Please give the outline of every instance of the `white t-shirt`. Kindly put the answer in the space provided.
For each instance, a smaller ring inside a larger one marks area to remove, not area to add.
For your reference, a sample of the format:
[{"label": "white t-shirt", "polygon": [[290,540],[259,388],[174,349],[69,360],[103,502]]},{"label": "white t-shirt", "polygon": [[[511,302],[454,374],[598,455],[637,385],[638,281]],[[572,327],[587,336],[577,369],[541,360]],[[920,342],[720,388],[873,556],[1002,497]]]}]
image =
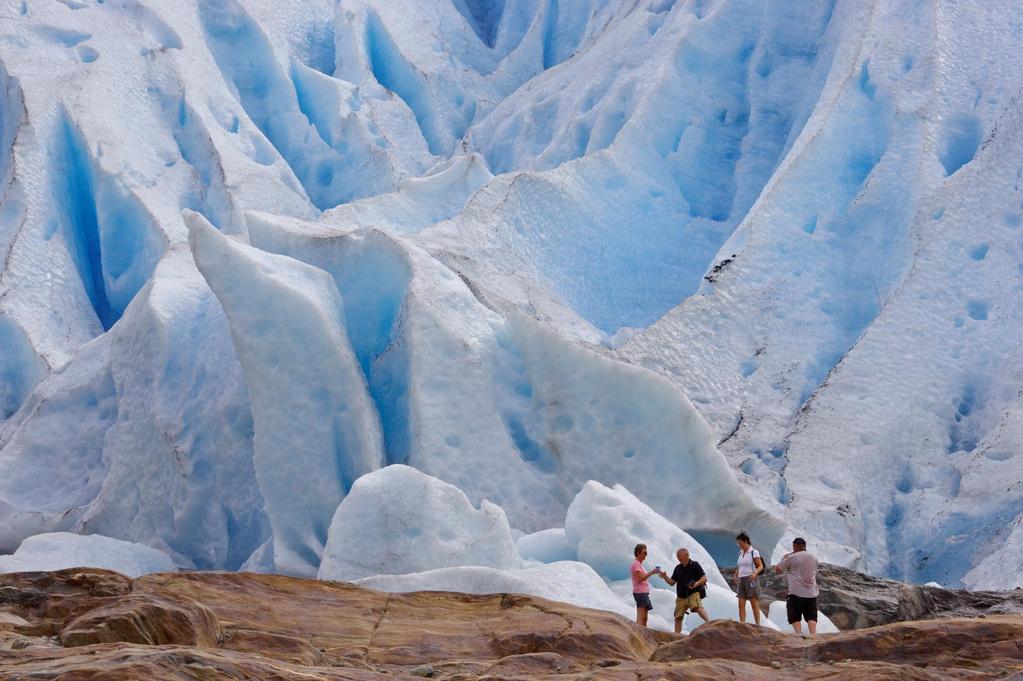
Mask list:
[{"label": "white t-shirt", "polygon": [[740,578],[752,575],[756,568],[754,558],[760,558],[760,552],[756,549],[752,547],[745,552],[741,551],[737,560],[738,572]]}]

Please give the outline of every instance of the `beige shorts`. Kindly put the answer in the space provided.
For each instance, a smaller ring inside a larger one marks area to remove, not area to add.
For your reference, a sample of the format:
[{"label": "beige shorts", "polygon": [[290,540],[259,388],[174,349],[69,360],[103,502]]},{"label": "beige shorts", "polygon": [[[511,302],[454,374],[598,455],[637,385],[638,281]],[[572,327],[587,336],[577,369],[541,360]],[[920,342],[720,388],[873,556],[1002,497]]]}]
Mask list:
[{"label": "beige shorts", "polygon": [[685,598],[681,598],[677,597],[675,602],[674,619],[682,619],[687,612],[696,612],[702,605],[701,599],[699,593],[694,593]]}]

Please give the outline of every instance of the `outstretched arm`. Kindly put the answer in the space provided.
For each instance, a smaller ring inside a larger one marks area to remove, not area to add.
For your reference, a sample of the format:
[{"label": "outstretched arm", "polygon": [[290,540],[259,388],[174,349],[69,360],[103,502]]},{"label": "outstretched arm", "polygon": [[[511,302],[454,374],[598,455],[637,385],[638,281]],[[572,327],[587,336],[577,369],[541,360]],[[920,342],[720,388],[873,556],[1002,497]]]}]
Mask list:
[{"label": "outstretched arm", "polygon": [[658,574],[658,570],[654,569],[644,573],[642,570],[634,570],[632,574],[634,575],[637,582],[643,582],[648,580],[651,575]]}]

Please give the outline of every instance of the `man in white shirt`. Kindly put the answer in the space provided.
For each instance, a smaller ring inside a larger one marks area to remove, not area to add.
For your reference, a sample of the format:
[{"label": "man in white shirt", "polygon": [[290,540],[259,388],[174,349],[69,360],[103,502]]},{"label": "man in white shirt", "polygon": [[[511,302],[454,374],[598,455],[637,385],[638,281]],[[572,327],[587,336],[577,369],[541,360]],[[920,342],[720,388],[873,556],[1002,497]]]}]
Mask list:
[{"label": "man in white shirt", "polygon": [[798,536],[792,543],[793,551],[785,556],[774,568],[777,573],[786,573],[788,584],[788,596],[786,604],[787,618],[797,635],[802,633],[802,619],[806,620],[810,636],[816,635],[817,615],[817,597],[819,593],[816,578],[818,563],[816,557],[806,551],[806,540]]}]

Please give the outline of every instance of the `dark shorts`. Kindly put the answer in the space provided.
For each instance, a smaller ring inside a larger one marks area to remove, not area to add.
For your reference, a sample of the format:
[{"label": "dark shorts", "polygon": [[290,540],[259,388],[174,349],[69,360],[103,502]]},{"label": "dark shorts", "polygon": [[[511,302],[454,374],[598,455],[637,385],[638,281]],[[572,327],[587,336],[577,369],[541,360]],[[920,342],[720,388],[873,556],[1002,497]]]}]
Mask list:
[{"label": "dark shorts", "polygon": [[653,606],[650,600],[649,593],[633,593],[637,608],[643,608],[649,611],[653,609]]},{"label": "dark shorts", "polygon": [[810,598],[788,595],[786,603],[787,619],[790,624],[798,622],[802,619],[808,621],[817,621],[817,597]]}]

